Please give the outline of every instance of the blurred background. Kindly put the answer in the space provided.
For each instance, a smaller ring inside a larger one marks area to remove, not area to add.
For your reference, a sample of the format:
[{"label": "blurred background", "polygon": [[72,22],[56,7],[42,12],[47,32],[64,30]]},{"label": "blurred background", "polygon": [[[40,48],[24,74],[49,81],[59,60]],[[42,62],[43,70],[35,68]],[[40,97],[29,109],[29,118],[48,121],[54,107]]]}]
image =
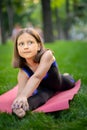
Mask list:
[{"label": "blurred background", "polygon": [[9,39],[14,41],[16,35],[19,30],[24,27],[34,27],[40,34],[44,42],[53,42],[57,40],[87,40],[87,0],[2,0],[4,1],[0,1],[0,44],[6,44],[7,40],[9,40]]}]

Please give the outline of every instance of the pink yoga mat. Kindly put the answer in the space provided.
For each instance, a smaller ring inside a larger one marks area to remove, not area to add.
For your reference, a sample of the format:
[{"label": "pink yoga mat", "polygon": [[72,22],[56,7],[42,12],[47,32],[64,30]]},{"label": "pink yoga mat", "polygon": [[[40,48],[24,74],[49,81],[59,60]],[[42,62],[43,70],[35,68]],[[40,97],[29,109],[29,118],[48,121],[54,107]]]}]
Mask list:
[{"label": "pink yoga mat", "polygon": [[[69,90],[64,91],[62,92],[58,92],[43,105],[41,106],[35,110],[33,111],[36,112],[43,112],[48,113],[46,112],[51,112],[67,109],[69,109],[69,101],[73,99],[74,95],[77,94],[80,88],[81,84],[81,80],[78,80],[75,85],[75,87]],[[12,103],[15,98],[17,93],[18,85],[16,86],[12,89],[5,93],[0,96],[0,112],[12,113],[12,111],[11,107]]]}]

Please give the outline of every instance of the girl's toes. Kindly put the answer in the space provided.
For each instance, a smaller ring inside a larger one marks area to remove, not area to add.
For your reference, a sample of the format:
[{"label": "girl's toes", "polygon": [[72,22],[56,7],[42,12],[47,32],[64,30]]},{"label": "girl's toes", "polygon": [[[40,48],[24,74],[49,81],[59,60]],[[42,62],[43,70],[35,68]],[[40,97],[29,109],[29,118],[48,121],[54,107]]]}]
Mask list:
[{"label": "girl's toes", "polygon": [[17,108],[19,109],[13,109],[13,113],[14,113],[20,118],[24,117],[26,113],[22,108]]}]

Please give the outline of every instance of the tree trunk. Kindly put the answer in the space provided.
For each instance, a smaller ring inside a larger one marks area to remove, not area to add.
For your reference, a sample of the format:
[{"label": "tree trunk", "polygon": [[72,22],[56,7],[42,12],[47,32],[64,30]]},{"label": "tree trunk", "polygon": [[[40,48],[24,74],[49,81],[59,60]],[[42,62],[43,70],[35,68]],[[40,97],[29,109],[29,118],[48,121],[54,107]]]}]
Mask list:
[{"label": "tree trunk", "polygon": [[43,24],[43,27],[44,39],[45,42],[53,42],[54,40],[53,32],[52,19],[51,9],[50,4],[50,0],[41,0],[42,8]]},{"label": "tree trunk", "polygon": [[4,23],[3,16],[2,7],[0,7],[0,23],[1,35],[1,43],[4,44],[5,44],[6,40],[5,35]]},{"label": "tree trunk", "polygon": [[10,36],[12,34],[13,26],[13,10],[11,1],[10,0],[7,4],[7,10],[8,18],[9,28]]},{"label": "tree trunk", "polygon": [[66,0],[66,18],[64,30],[65,34],[65,37],[67,40],[70,39],[69,32],[69,30],[71,26],[71,20],[69,7],[69,0]]}]

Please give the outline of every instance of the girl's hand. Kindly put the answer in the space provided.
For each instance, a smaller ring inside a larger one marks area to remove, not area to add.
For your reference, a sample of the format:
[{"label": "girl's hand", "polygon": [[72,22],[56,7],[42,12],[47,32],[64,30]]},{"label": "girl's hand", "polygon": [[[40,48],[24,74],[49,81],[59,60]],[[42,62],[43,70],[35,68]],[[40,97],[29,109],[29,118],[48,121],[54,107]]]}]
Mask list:
[{"label": "girl's hand", "polygon": [[29,110],[29,105],[26,97],[17,97],[14,101],[12,105],[12,109],[23,108],[24,112],[25,111]]}]

